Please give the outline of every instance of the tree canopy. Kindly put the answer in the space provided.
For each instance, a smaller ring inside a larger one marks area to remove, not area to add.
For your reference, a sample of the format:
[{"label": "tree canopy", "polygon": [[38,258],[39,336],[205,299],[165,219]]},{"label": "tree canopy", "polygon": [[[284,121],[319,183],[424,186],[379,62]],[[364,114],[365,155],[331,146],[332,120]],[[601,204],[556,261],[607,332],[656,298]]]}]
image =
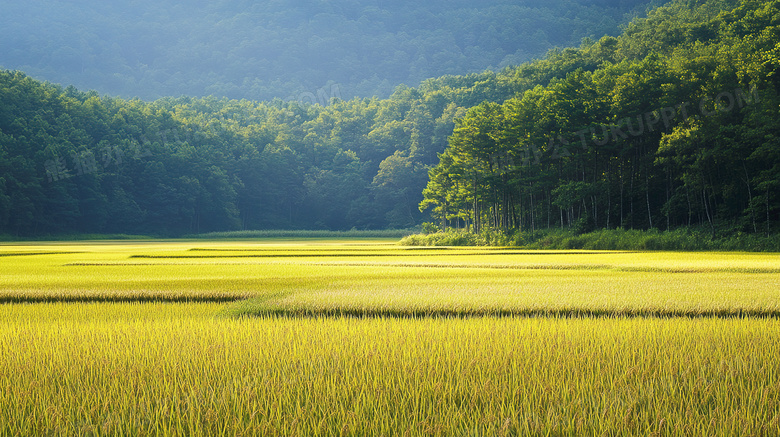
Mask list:
[{"label": "tree canopy", "polygon": [[530,230],[560,226],[583,230],[618,228],[665,229],[696,224],[710,227],[711,231],[770,232],[780,213],[780,174],[777,60],[776,55],[780,47],[780,1],[677,1],[652,11],[647,18],[633,21],[619,38],[606,37],[591,46],[552,54],[544,61],[516,68],[516,83],[525,83],[525,91],[501,104],[483,103],[470,109],[462,119],[458,119],[448,147],[432,170],[421,209],[430,209],[443,227],[463,225],[477,231],[483,227]]}]

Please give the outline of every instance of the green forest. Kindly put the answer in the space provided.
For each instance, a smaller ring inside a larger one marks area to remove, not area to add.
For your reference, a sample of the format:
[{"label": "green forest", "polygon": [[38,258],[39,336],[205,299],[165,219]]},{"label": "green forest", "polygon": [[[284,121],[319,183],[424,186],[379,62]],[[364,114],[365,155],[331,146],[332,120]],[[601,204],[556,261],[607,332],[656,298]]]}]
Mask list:
[{"label": "green forest", "polygon": [[213,96],[252,100],[297,99],[336,83],[341,98],[389,96],[399,83],[417,87],[422,80],[449,74],[479,73],[487,69],[495,71],[542,57],[550,48],[577,45],[582,38],[616,34],[631,17],[644,13],[651,0],[437,0],[433,1],[381,0],[208,1],[140,0],[113,2],[98,0],[38,0],[30,2],[4,2],[0,16],[0,67],[27,72],[32,77],[126,98],[138,97],[148,101],[170,96]]},{"label": "green forest", "polygon": [[[484,227],[506,229],[573,228],[579,232],[615,228],[668,230],[682,226],[707,226],[714,237],[718,231],[771,234],[779,208],[780,166],[778,75],[780,64],[780,1],[742,1],[732,9],[729,1],[679,2],[655,10],[648,19],[634,21],[619,38],[603,38],[598,44],[563,57],[558,63],[560,70],[550,82],[540,81],[531,89],[504,102],[484,101],[459,119],[438,165],[431,170],[422,208],[431,208],[443,226],[466,226],[478,232]],[[587,52],[597,53],[596,69],[576,63]]]},{"label": "green forest", "polygon": [[696,225],[718,232],[773,233],[780,223],[780,94],[780,1],[676,0],[633,20],[620,35],[584,40],[577,48],[551,49],[543,59],[491,71],[426,79],[415,87],[397,86],[388,98],[339,99],[332,87],[323,88],[328,106],[282,100],[237,100],[224,97],[168,97],[151,102],[113,97],[38,81],[19,71],[0,70],[0,234],[23,236],[69,233],[122,233],[170,236],[217,231],[261,229],[368,229],[409,228],[431,220],[441,228],[524,230],[553,229],[670,229]]}]

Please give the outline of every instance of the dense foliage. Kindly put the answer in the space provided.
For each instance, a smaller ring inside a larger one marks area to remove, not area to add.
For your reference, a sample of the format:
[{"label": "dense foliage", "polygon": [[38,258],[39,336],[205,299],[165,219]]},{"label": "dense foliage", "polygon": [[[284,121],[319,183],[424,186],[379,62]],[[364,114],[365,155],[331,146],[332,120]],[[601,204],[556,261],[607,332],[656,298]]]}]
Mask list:
[{"label": "dense foliage", "polygon": [[771,234],[780,219],[780,155],[778,149],[777,91],[779,2],[677,1],[633,22],[620,37],[584,41],[579,48],[551,51],[545,59],[493,72],[428,79],[415,88],[399,86],[389,99],[338,99],[332,87],[320,94],[330,105],[182,97],[147,102],[107,97],[39,82],[19,72],[0,71],[0,234],[23,236],[70,233],[130,233],[176,235],[218,231],[262,229],[398,229],[418,225],[432,213],[441,226],[521,230],[562,227],[582,231],[604,228],[665,228],[703,224],[714,233],[719,229]]},{"label": "dense foliage", "polygon": [[[733,5],[728,1],[678,1],[653,11],[647,19],[635,20],[619,38],[606,37],[590,48],[567,51],[548,60],[550,72],[574,65],[576,69],[552,78],[501,104],[485,101],[458,120],[448,148],[431,174],[422,208],[432,208],[442,227],[467,227],[480,233],[483,228],[530,231],[553,227],[570,228],[580,232],[613,228],[668,229],[681,226],[704,225],[714,237],[720,230],[770,234],[780,219],[780,130],[778,82],[780,67],[780,1],[746,1]],[[597,54],[596,61],[582,62],[586,54]]]},{"label": "dense foliage", "polygon": [[[544,82],[582,65],[595,65],[600,43],[581,51],[553,51],[547,60],[494,72],[425,80],[417,89],[399,86],[389,99],[332,99],[328,107],[276,100],[266,103],[212,98],[166,98],[150,103],[106,97],[41,83],[19,72],[0,71],[0,234],[25,235],[73,233],[139,233],[155,235],[173,235],[239,229],[352,229],[406,228],[420,223],[426,217],[417,210],[430,168],[437,163],[458,118],[464,116],[466,109],[486,100],[501,102],[540,82]],[[564,62],[571,52],[579,55],[575,62]]]},{"label": "dense foliage", "polygon": [[341,98],[377,96],[388,97],[398,83],[417,86],[422,80],[443,75],[497,70],[541,57],[549,48],[575,45],[584,37],[617,34],[629,16],[645,10],[649,0],[485,0],[478,2],[461,0],[411,1],[406,0],[250,1],[209,1],[137,0],[130,2],[40,0],[32,2],[4,2],[0,22],[0,67],[23,70],[34,77],[114,95],[150,100],[168,96],[215,96],[261,100],[307,98],[325,85],[338,84]]},{"label": "dense foliage", "polygon": [[[170,235],[239,229],[301,229],[406,228],[421,220],[417,206],[428,175],[426,167],[434,164],[463,109],[451,101],[468,97],[450,97],[436,90],[426,94],[416,90],[400,87],[390,100],[369,99],[333,102],[329,107],[280,102],[260,103],[210,98],[165,99],[150,103],[109,98],[40,83],[20,73],[0,71],[0,234],[33,235],[72,232],[136,233]],[[484,75],[462,80],[474,83],[484,79],[495,83],[495,75]]]}]

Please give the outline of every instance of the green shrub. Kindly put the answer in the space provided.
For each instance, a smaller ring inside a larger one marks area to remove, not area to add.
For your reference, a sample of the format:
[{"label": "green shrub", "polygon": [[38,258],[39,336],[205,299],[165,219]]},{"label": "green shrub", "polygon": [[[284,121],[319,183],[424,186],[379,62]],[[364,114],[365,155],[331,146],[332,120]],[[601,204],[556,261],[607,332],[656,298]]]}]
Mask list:
[{"label": "green shrub", "polygon": [[736,251],[759,252],[780,252],[780,236],[767,237],[760,235],[737,232],[713,240],[709,229],[701,228],[682,228],[670,231],[648,230],[627,230],[623,229],[599,230],[580,234],[576,228],[569,230],[549,230],[508,234],[502,230],[486,229],[478,235],[461,230],[451,230],[425,235],[412,235],[404,238],[400,244],[412,246],[509,246],[528,249],[567,250],[613,250],[682,251]]}]

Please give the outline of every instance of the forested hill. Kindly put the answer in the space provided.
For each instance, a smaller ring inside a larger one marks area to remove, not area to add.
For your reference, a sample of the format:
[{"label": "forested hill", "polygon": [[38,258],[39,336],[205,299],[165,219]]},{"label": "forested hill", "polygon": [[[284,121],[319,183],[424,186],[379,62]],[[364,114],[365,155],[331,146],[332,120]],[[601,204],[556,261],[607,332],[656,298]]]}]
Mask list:
[{"label": "forested hill", "polygon": [[[0,234],[33,235],[73,232],[173,235],[231,229],[363,229],[413,226],[427,218],[417,209],[427,183],[425,206],[444,224],[475,224],[531,229],[549,226],[618,227],[663,227],[702,222],[716,227],[723,223],[760,233],[779,220],[778,94],[780,2],[676,1],[632,23],[621,36],[585,42],[578,48],[551,51],[545,59],[501,71],[428,79],[415,88],[399,86],[389,99],[333,99],[328,107],[281,101],[261,102],[215,98],[168,98],[150,102],[112,98],[39,82],[19,72],[0,71]],[[643,122],[643,131],[626,126],[631,117]],[[690,107],[687,118],[676,111]]]},{"label": "forested hill", "polygon": [[23,2],[4,2],[0,16],[0,67],[23,71],[38,79],[95,90],[103,94],[148,100],[169,96],[216,96],[251,100],[296,99],[335,84],[340,98],[389,96],[397,84],[417,85],[426,78],[499,69],[542,57],[550,48],[577,45],[582,38],[619,34],[619,27],[636,14],[643,14],[650,0],[441,0],[430,1],[384,0],[209,1],[137,0],[129,2],[96,0],[40,0]]},{"label": "forested hill", "polygon": [[[624,35],[608,44],[601,43],[605,62],[594,69],[580,68],[549,81],[537,80],[538,86],[501,104],[487,101],[470,110],[457,124],[448,147],[431,174],[422,208],[432,208],[442,226],[467,226],[477,231],[486,228],[518,229],[571,228],[581,231],[616,228],[665,229],[694,225],[708,226],[712,233],[773,233],[780,220],[780,95],[780,1],[747,1],[734,5],[727,1],[678,1],[629,26]],[[577,52],[563,55],[555,64],[566,66],[578,58]]]}]

